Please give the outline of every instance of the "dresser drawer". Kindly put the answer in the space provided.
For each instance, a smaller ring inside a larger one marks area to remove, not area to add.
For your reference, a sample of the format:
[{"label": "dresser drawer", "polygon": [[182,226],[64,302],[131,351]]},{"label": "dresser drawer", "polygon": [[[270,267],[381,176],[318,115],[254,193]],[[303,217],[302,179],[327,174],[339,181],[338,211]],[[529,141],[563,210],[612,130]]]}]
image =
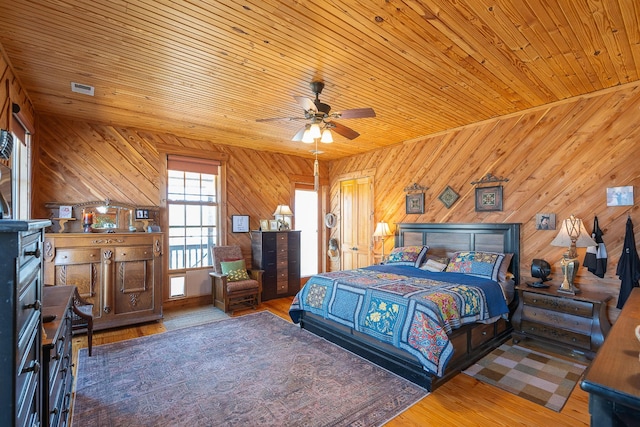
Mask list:
[{"label": "dresser drawer", "polygon": [[593,313],[593,304],[588,302],[575,300],[567,298],[562,298],[529,292],[523,292],[523,301],[525,305],[535,306],[561,312],[568,313],[583,317],[592,317]]},{"label": "dresser drawer", "polygon": [[590,350],[591,346],[591,340],[589,335],[585,335],[571,331],[558,328],[552,326],[533,322],[526,320],[522,320],[522,325],[521,329],[523,333],[535,335],[574,347]]},{"label": "dresser drawer", "polygon": [[41,305],[41,301],[39,301],[39,275],[31,276],[31,281],[22,291],[18,296],[18,300],[16,306],[16,329],[19,342],[23,342],[23,335],[26,333],[30,333],[29,329],[34,327],[39,324]]},{"label": "dresser drawer", "polygon": [[100,248],[69,248],[67,249],[57,249],[55,259],[54,261],[55,265],[86,264],[100,262]]},{"label": "dresser drawer", "polygon": [[592,318],[587,318],[570,314],[541,308],[533,306],[524,306],[522,311],[523,319],[552,326],[557,326],[562,325],[562,329],[568,329],[581,334],[590,335],[592,323]]},{"label": "dresser drawer", "polygon": [[142,246],[140,247],[119,247],[115,249],[115,261],[118,262],[138,261],[145,260],[149,260],[153,259],[153,250],[152,246]]},{"label": "dresser drawer", "polygon": [[487,324],[485,325],[479,326],[473,329],[471,333],[471,348],[474,349],[478,347],[487,341],[495,336],[495,328],[494,324]]},{"label": "dresser drawer", "polygon": [[29,425],[28,420],[34,418],[34,412],[39,412],[39,382],[41,365],[40,362],[40,357],[39,324],[30,329],[30,334],[25,337],[25,342],[21,344],[21,348],[18,353],[18,360],[16,386],[15,393],[20,405],[18,409],[18,419],[17,426]]}]

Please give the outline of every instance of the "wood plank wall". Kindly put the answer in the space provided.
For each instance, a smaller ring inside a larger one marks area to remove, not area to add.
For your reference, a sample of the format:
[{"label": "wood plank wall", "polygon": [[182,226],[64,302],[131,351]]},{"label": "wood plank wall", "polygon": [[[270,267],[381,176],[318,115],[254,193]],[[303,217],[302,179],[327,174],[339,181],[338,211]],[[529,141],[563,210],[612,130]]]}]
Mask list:
[{"label": "wood plank wall", "polygon": [[[562,273],[559,262],[565,249],[549,245],[558,232],[536,230],[535,217],[537,213],[555,213],[557,224],[572,214],[584,220],[588,231],[592,231],[594,215],[598,216],[609,256],[606,275],[602,280],[581,267],[576,281],[582,289],[605,291],[614,297],[609,305],[611,319],[617,318],[616,304],[620,286],[615,270],[622,251],[626,220],[629,214],[635,225],[636,242],[640,241],[640,215],[637,210],[640,199],[640,128],[638,124],[640,101],[640,84],[631,84],[612,90],[606,90],[513,115],[501,117],[384,149],[332,162],[330,169],[332,209],[340,217],[338,198],[339,177],[352,174],[356,171],[375,168],[375,183],[374,222],[385,221],[391,224],[404,222],[522,222],[522,277],[530,278],[531,259],[544,258],[552,264],[554,282],[561,281]],[[475,186],[471,184],[489,174],[510,179],[503,184],[504,206],[502,212],[475,212]],[[429,187],[425,195],[426,205],[424,214],[405,214],[405,188],[414,183]],[[606,187],[635,186],[635,206],[606,207]],[[459,194],[459,198],[448,210],[438,197],[448,185]],[[387,239],[385,253],[393,248],[393,239]],[[339,238],[339,226],[333,230],[332,237]],[[581,264],[585,250],[579,249]]]},{"label": "wood plank wall", "polygon": [[[221,143],[195,140],[140,130],[72,120],[44,115],[39,118],[37,161],[34,168],[34,181],[33,201],[35,217],[49,217],[49,211],[43,208],[47,202],[74,203],[109,199],[133,205],[159,206],[162,198],[160,184],[160,159],[156,144],[228,154],[227,173],[227,243],[240,245],[246,257],[250,261],[251,246],[249,233],[231,233],[230,215],[250,215],[250,229],[259,229],[259,219],[273,219],[273,212],[278,204],[291,204],[293,182],[307,176],[312,181],[314,160],[228,146]],[[321,163],[321,175],[327,176],[328,167]]]}]

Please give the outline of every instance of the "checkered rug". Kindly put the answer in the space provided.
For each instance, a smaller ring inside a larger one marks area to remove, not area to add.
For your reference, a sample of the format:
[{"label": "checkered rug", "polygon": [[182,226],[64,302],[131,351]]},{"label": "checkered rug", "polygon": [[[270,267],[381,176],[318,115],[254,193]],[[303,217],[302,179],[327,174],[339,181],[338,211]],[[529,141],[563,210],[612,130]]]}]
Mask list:
[{"label": "checkered rug", "polygon": [[562,408],[586,368],[585,365],[564,360],[507,342],[463,372],[483,382],[490,384],[553,410],[559,412]]}]

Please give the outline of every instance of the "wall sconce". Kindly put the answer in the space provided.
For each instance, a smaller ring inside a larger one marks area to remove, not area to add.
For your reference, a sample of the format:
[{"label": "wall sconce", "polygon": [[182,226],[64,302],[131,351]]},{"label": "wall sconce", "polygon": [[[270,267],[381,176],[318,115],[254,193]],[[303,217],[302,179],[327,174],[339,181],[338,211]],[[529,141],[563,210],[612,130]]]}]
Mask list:
[{"label": "wall sconce", "polygon": [[374,238],[380,237],[382,240],[382,261],[383,263],[385,259],[384,250],[384,244],[385,238],[392,235],[389,226],[386,222],[381,222],[377,223],[376,228],[373,235]]},{"label": "wall sconce", "polygon": [[584,227],[583,222],[572,214],[569,218],[564,220],[561,226],[558,234],[550,245],[568,247],[568,251],[563,256],[561,264],[564,275],[564,281],[558,291],[559,292],[575,295],[581,291],[575,286],[574,281],[580,264],[577,258],[578,256],[576,249],[578,247],[582,247],[597,246],[597,244],[590,236]]}]

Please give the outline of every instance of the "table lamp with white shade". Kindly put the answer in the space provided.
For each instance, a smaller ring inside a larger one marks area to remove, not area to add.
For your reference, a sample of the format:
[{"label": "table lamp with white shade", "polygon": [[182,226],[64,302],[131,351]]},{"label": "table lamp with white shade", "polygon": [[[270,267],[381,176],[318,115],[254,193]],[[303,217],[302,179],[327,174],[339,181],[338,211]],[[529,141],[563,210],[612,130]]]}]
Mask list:
[{"label": "table lamp with white shade", "polygon": [[576,295],[580,290],[575,285],[574,281],[580,264],[577,258],[578,256],[576,249],[578,247],[583,247],[596,246],[597,244],[586,230],[581,220],[573,215],[569,218],[564,220],[562,223],[558,234],[550,244],[554,246],[568,247],[568,251],[563,256],[561,263],[564,276],[564,280],[558,292]]},{"label": "table lamp with white shade", "polygon": [[376,228],[373,235],[374,238],[379,237],[382,239],[382,261],[384,262],[385,258],[384,253],[384,244],[385,238],[392,235],[389,226],[386,222],[381,222],[377,223]]}]

